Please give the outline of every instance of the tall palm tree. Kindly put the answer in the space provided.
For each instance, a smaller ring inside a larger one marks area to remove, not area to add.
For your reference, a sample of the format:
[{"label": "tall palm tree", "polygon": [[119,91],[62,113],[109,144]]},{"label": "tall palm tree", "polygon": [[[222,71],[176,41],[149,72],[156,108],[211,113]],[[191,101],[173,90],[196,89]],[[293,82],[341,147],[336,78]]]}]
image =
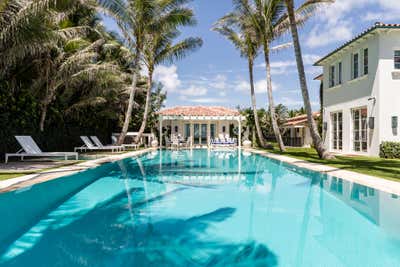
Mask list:
[{"label": "tall palm tree", "polygon": [[332,156],[324,146],[322,139],[319,134],[317,126],[312,114],[312,110],[310,102],[304,66],[298,32],[296,24],[296,12],[309,12],[315,9],[319,4],[324,3],[333,3],[335,0],[308,0],[303,3],[298,9],[298,11],[295,11],[294,3],[293,0],[285,0],[286,7],[289,20],[290,24],[290,29],[293,41],[296,60],[297,64],[298,74],[302,95],[305,109],[307,114],[307,119],[314,146],[320,158],[326,159],[330,159],[334,157]]},{"label": "tall palm tree", "polygon": [[238,12],[242,13],[251,20],[254,29],[259,37],[260,43],[263,49],[264,57],[266,68],[267,94],[268,94],[269,108],[271,116],[271,121],[274,134],[280,150],[285,152],[285,148],[281,134],[276,120],[274,104],[272,93],[271,66],[270,65],[270,45],[276,36],[275,26],[279,23],[284,11],[284,6],[281,0],[234,0],[235,8]]},{"label": "tall palm tree", "polygon": [[254,68],[254,61],[258,54],[260,47],[259,36],[252,26],[248,16],[243,12],[237,11],[228,14],[220,19],[215,25],[213,29],[221,34],[231,41],[234,46],[239,50],[241,56],[247,59],[250,85],[250,92],[255,126],[260,145],[266,148],[266,143],[260,126],[257,109],[255,93],[253,72]]},{"label": "tall palm tree", "polygon": [[142,64],[141,60],[143,56],[143,52],[146,35],[158,29],[172,27],[174,28],[181,25],[187,25],[192,18],[188,16],[188,12],[192,13],[192,11],[184,7],[189,0],[130,0],[126,1],[118,0],[97,0],[101,2],[111,2],[107,4],[102,3],[102,6],[107,6],[109,14],[114,16],[126,42],[128,47],[133,50],[134,58],[132,64],[134,68],[128,102],[123,125],[117,144],[122,144],[126,136],[130,122],[134,105],[134,101],[139,74]]},{"label": "tall palm tree", "polygon": [[[202,43],[202,39],[198,38],[187,38],[173,45],[173,41],[179,36],[180,32],[175,29],[164,29],[160,27],[157,32],[152,32],[146,35],[146,39],[143,54],[144,59],[147,69],[147,88],[145,104],[142,123],[135,141],[139,141],[146,127],[153,84],[153,73],[156,66],[163,63],[168,63],[170,64],[176,60],[182,59],[189,53],[201,47]],[[193,19],[193,14],[188,9],[187,15]],[[188,18],[187,22],[193,22]]]}]

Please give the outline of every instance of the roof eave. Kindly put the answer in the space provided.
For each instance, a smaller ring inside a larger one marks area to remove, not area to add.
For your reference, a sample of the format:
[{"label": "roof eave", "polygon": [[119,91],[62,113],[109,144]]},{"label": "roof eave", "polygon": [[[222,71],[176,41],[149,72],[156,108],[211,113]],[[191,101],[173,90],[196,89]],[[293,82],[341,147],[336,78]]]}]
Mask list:
[{"label": "roof eave", "polygon": [[371,33],[376,30],[381,29],[400,29],[400,25],[396,26],[382,25],[378,26],[374,26],[367,30],[351,40],[347,42],[341,46],[331,52],[327,55],[322,58],[313,64],[313,66],[323,66],[323,63],[327,60],[332,56],[348,46],[355,42]]}]

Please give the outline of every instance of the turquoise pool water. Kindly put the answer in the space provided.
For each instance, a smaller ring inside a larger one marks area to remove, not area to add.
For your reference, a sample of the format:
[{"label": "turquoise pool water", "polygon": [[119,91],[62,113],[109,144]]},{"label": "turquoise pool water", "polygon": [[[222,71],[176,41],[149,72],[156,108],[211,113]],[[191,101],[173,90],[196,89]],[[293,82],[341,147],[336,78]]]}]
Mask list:
[{"label": "turquoise pool water", "polygon": [[253,154],[234,151],[218,151],[194,150],[190,151],[163,151],[104,165],[77,175],[65,177],[14,192],[0,194],[0,266],[400,266],[400,197],[339,179],[303,170]]}]

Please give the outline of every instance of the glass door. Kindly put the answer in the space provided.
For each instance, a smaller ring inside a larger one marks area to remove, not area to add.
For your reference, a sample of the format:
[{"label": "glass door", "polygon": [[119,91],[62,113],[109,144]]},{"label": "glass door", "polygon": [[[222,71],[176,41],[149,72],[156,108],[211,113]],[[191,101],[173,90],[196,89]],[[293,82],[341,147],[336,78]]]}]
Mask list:
[{"label": "glass door", "polygon": [[215,137],[216,134],[215,129],[216,129],[216,125],[214,124],[210,124],[210,137],[211,139],[215,139],[216,135]]},{"label": "glass door", "polygon": [[200,138],[200,124],[196,124],[192,125],[194,126],[194,144],[199,144]]},{"label": "glass door", "polygon": [[353,147],[354,151],[359,152],[367,152],[367,145],[368,141],[367,132],[367,108],[362,108],[358,109],[354,109],[352,112],[353,122]]},{"label": "glass door", "polygon": [[335,113],[331,113],[332,127],[332,149],[337,150],[342,150],[343,142],[343,116],[342,112],[333,112]]},{"label": "glass door", "polygon": [[189,138],[191,136],[190,129],[190,124],[185,124],[185,139]]},{"label": "glass door", "polygon": [[207,124],[201,124],[201,144],[207,144]]}]

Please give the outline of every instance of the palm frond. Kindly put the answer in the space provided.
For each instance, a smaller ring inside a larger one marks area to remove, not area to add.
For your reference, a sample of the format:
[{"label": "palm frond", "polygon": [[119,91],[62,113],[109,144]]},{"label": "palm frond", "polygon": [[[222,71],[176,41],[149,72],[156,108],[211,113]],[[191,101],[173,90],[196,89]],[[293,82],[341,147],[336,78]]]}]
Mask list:
[{"label": "palm frond", "polygon": [[158,54],[155,58],[155,64],[158,64],[166,62],[171,63],[177,60],[183,59],[185,57],[190,53],[195,51],[201,47],[203,43],[202,39],[200,38],[194,38],[190,37],[192,38],[187,38],[180,42],[174,45],[165,47],[165,49]]}]

